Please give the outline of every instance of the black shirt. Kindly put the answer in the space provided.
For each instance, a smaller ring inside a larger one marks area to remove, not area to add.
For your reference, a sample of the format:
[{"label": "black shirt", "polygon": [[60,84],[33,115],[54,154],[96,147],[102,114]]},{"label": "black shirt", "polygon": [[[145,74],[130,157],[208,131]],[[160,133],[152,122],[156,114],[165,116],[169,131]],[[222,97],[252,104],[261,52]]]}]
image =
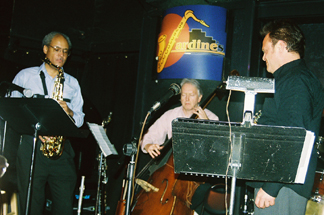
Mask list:
[{"label": "black shirt", "polygon": [[[273,98],[267,98],[264,103],[261,117],[257,124],[297,127],[302,127],[313,132],[318,136],[320,127],[320,123],[324,105],[324,94],[322,85],[315,75],[306,67],[304,60],[300,59],[287,63],[274,72],[275,84],[275,92]],[[312,186],[313,186],[317,160],[316,148],[314,146],[307,174],[306,179],[304,184],[295,184],[273,183],[268,182],[264,183],[254,183],[254,187],[260,187],[271,196],[276,197],[281,187],[285,186],[290,188],[300,195],[309,198],[311,194]]]}]

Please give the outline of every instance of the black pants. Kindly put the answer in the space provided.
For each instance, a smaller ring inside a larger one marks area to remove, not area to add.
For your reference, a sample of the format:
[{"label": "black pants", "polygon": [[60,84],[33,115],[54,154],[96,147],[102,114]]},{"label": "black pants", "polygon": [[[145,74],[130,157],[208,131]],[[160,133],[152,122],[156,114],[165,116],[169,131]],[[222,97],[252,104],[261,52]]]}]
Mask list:
[{"label": "black pants", "polygon": [[[52,160],[43,156],[40,150],[40,142],[38,139],[35,154],[35,158],[32,181],[32,185],[29,208],[29,214],[35,215],[39,215],[43,214],[45,203],[45,186],[48,182],[52,198],[52,214],[63,215],[73,215],[73,195],[77,179],[74,161],[73,159],[74,153],[70,144],[67,140],[65,143],[65,148],[61,157],[56,160]],[[17,163],[18,187],[20,205],[20,214],[25,214],[27,202],[27,194],[30,171],[33,137],[25,135],[22,138],[21,143],[18,150]]]}]

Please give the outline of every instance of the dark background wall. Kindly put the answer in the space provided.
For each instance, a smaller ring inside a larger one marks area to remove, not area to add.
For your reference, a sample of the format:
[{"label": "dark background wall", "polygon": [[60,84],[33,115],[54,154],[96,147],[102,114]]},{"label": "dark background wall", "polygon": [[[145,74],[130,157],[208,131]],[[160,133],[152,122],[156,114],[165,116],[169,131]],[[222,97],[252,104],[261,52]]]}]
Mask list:
[{"label": "dark background wall", "polygon": [[[86,116],[85,121],[99,123],[112,112],[112,119],[107,128],[107,135],[121,156],[124,144],[129,143],[133,137],[138,137],[144,116],[154,102],[164,94],[172,83],[180,83],[181,80],[156,80],[156,67],[155,53],[157,37],[162,19],[162,14],[165,9],[177,6],[199,4],[220,6],[228,9],[227,26],[227,48],[224,63],[223,79],[226,80],[229,72],[235,69],[243,76],[270,77],[261,58],[261,40],[258,35],[259,28],[267,21],[276,18],[291,18],[299,23],[307,38],[306,62],[324,84],[323,42],[324,12],[324,2],[319,0],[174,0],[123,0],[119,1],[105,0],[60,0],[54,1],[26,0],[1,0],[0,5],[0,81],[11,81],[16,74],[23,68],[42,64],[43,56],[41,42],[44,35],[54,30],[63,32],[70,36],[73,44],[72,54],[64,67],[65,71],[78,79],[80,84],[85,102],[84,109]],[[94,189],[96,185],[98,147],[91,135],[86,139],[74,139],[73,143],[76,153],[76,162],[80,176],[86,174],[86,180],[89,184],[87,189]],[[107,160],[109,177],[107,203],[110,208],[107,214],[114,214],[115,206],[121,191],[121,180],[125,175],[125,170],[128,159],[120,156],[109,156]],[[229,107],[230,121],[242,121],[242,116],[244,94],[233,91]],[[216,98],[207,107],[219,116],[221,121],[228,121],[225,111],[227,95],[220,99]],[[221,82],[201,80],[205,100],[212,93]],[[179,97],[174,97],[151,117],[150,124],[167,109],[179,105]],[[14,164],[15,150],[11,148],[6,151],[9,161]],[[138,169],[149,160],[148,156],[140,154]],[[264,95],[257,95],[257,107],[261,107]]]}]

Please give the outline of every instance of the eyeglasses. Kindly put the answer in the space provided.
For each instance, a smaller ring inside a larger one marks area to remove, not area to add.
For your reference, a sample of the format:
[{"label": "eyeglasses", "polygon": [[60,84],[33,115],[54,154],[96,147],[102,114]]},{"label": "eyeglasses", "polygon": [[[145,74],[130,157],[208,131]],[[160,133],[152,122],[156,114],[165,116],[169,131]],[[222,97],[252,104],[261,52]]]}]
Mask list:
[{"label": "eyeglasses", "polygon": [[70,51],[69,49],[63,49],[60,47],[54,46],[56,47],[54,47],[50,45],[47,45],[55,50],[53,51],[57,53],[62,52],[64,56],[65,55],[69,56],[71,52]]}]

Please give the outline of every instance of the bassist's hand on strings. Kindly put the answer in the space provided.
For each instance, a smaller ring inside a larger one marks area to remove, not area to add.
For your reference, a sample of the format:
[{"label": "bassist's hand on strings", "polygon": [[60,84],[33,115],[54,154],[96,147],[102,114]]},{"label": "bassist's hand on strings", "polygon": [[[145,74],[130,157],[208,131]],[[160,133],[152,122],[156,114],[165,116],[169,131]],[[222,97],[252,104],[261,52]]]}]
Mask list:
[{"label": "bassist's hand on strings", "polygon": [[197,107],[193,109],[193,114],[196,114],[198,117],[198,119],[206,119],[208,120],[207,114],[205,112],[200,106],[197,106]]},{"label": "bassist's hand on strings", "polygon": [[161,146],[157,144],[147,144],[144,148],[150,155],[153,159],[154,158],[160,155],[160,150],[163,149],[163,146]]}]

